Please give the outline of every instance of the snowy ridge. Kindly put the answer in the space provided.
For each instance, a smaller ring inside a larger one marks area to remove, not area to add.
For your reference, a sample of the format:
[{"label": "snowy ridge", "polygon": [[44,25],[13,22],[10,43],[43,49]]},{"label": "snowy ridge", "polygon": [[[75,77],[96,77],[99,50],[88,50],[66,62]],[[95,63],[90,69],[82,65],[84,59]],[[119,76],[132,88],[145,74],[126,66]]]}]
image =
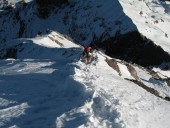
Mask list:
[{"label": "snowy ridge", "polygon": [[72,46],[73,47],[80,47],[78,45],[74,44],[74,42],[69,40],[68,37],[65,36],[60,34],[61,33],[59,33],[52,31],[51,34],[48,35],[48,36],[52,41],[56,43],[61,47],[68,48]]},{"label": "snowy ridge", "polygon": [[[139,125],[140,119],[142,119],[142,121],[147,122],[147,119],[144,121],[145,115],[144,113],[139,115],[125,115],[124,113],[131,110],[135,113],[133,110],[134,109],[141,111],[143,110],[142,105],[141,107],[139,106],[143,104],[144,101],[142,101],[141,97],[145,96],[146,98],[151,97],[150,101],[148,108],[146,108],[146,113],[147,113],[152,110],[150,104],[154,105],[151,102],[154,98],[155,100],[154,95],[150,94],[148,96],[144,90],[137,86],[129,83],[130,84],[123,84],[124,82],[126,83],[127,81],[122,81],[113,70],[108,68],[106,62],[105,64],[104,59],[105,58],[101,57],[102,58],[99,62],[97,66],[98,67],[89,66],[91,67],[86,67],[83,69],[76,71],[77,75],[76,74],[76,79],[82,83],[83,82],[87,89],[91,89],[92,88],[95,90],[93,95],[92,100],[85,104],[86,109],[83,108],[84,114],[88,115],[90,110],[90,112],[91,112],[89,116],[89,123],[86,124],[81,127],[88,127],[86,126],[95,127],[145,127],[146,124]],[[122,98],[131,102],[134,100],[137,100],[139,102],[133,101],[137,103],[135,103],[136,105],[133,103],[130,103],[132,108],[127,107],[129,103],[125,104],[127,103],[122,101],[121,102]],[[65,120],[70,119],[70,113],[64,116]],[[135,93],[130,91],[131,90],[129,86],[133,86],[133,90],[137,91],[136,94]],[[148,127],[157,127],[157,124],[148,123],[151,125]],[[144,92],[140,98],[139,94],[140,93]],[[106,74],[100,72],[104,70],[105,70]],[[83,71],[85,71],[83,74],[79,72]],[[140,99],[139,97],[139,100],[136,99],[139,95]],[[135,95],[134,99],[132,97],[132,95]],[[123,110],[122,110],[121,106],[124,106]],[[114,80],[113,81],[110,79],[114,78]],[[131,119],[132,123],[129,122]],[[127,108],[129,110],[126,110],[126,106]],[[145,97],[143,100],[146,100]],[[157,109],[160,109],[159,106]],[[65,122],[64,119],[63,122]],[[126,93],[127,90],[127,95]],[[90,104],[90,109],[89,107]]]},{"label": "snowy ridge", "polygon": [[[94,1],[90,0],[82,1],[75,0],[70,2],[71,6],[63,6],[63,8],[58,8],[56,12],[51,14],[49,18],[42,20],[35,15],[35,6],[31,3],[24,8],[22,6],[11,13],[6,11],[2,11],[3,17],[0,18],[1,27],[0,32],[1,41],[0,56],[4,60],[0,60],[0,127],[19,128],[76,128],[74,127],[84,128],[169,128],[170,124],[170,76],[169,71],[162,71],[160,68],[146,69],[138,65],[132,64],[109,57],[100,51],[97,51],[98,60],[96,65],[91,64],[87,65],[79,58],[83,50],[81,45],[75,44],[78,43],[85,45],[93,40],[93,36],[98,38],[102,37],[104,39],[114,35],[119,30],[123,33],[138,29],[143,34],[170,53],[169,46],[169,8],[163,8],[169,5],[168,1],[166,5],[156,0],[145,0],[141,1],[127,0],[108,0]],[[74,39],[74,41],[67,36],[62,34],[70,34]]]},{"label": "snowy ridge", "polygon": [[[37,59],[44,58],[48,59],[52,57],[56,57],[58,52],[63,51],[61,48],[65,48],[66,49],[64,54],[72,54],[66,51],[69,50],[67,51],[71,50],[73,52],[72,55],[76,54],[74,50],[74,48],[76,49],[80,47],[81,46],[77,45],[71,41],[70,41],[63,36],[62,36],[55,32],[53,32],[46,35],[40,36],[38,36],[34,38],[22,38],[9,41],[6,43],[5,47],[1,48],[0,47],[1,57],[2,59],[4,55],[5,56],[8,55],[8,52],[11,52],[7,49],[16,49],[16,58],[24,59],[26,58],[30,59],[31,58]],[[52,54],[53,56],[49,55]],[[56,49],[57,47],[58,49],[58,50]],[[70,48],[71,47],[73,48]]]},{"label": "snowy ridge", "polygon": [[[47,127],[57,128],[66,127],[96,127],[107,128],[111,127],[116,128],[124,127],[129,128],[140,128],[147,127],[152,128],[169,127],[169,120],[170,103],[165,97],[170,97],[170,88],[166,83],[159,80],[155,80],[150,73],[139,67],[127,63],[120,60],[112,60],[116,66],[111,68],[106,60],[107,56],[103,52],[98,52],[98,61],[96,66],[92,65],[86,65],[81,61],[77,61],[83,49],[57,32],[50,32],[49,34],[31,39],[23,39],[10,41],[6,47],[12,47],[21,43],[22,43],[22,50],[16,54],[18,59],[9,59],[0,61],[0,86],[2,89],[0,92],[0,127],[11,127],[18,128],[22,127],[26,128]],[[143,82],[146,86],[157,90],[158,95],[153,94],[146,89],[138,85],[138,81]],[[62,42],[62,46],[58,45]],[[133,80],[137,80],[136,84]],[[149,73],[150,75],[146,76]]]}]

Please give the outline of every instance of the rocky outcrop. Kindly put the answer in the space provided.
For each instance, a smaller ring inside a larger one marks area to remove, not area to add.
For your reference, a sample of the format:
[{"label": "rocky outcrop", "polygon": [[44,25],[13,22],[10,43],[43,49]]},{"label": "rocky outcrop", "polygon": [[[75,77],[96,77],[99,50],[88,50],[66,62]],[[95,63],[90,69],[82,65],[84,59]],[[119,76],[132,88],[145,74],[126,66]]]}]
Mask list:
[{"label": "rocky outcrop", "polygon": [[121,76],[121,74],[118,64],[117,66],[117,61],[113,59],[110,59],[106,58],[106,61],[110,67],[111,67],[116,71],[117,71],[120,76]]},{"label": "rocky outcrop", "polygon": [[35,0],[35,1],[37,5],[38,16],[41,18],[46,19],[54,9],[58,6],[62,4],[68,3],[68,0]]},{"label": "rocky outcrop", "polygon": [[[136,67],[137,67],[141,70],[145,70],[143,71],[147,73],[152,77],[149,79],[153,79],[150,81],[150,80],[147,82],[152,84],[152,81],[157,81],[158,85],[160,83],[164,83],[166,87],[167,86],[170,86],[170,80],[169,78],[165,79],[161,78],[157,73],[158,72],[155,72],[149,69],[142,68],[142,67],[135,64],[135,65],[129,63],[125,61],[118,61],[114,59],[110,59],[106,58],[106,61],[110,67],[111,67],[116,71],[117,71],[120,76],[123,76],[121,75],[125,73],[123,71],[122,73],[119,67],[119,64],[117,63],[119,63],[127,67],[128,70],[132,77],[123,78],[130,81],[141,87],[150,93],[156,96],[157,97],[158,97],[167,101],[170,101],[170,97],[168,96],[164,96],[163,98],[162,94],[161,96],[159,90],[157,90],[154,88],[150,87],[146,85],[145,84],[140,76],[138,76],[138,74],[135,68]],[[163,88],[166,89],[166,88],[167,87]],[[132,78],[133,76],[133,80]],[[160,86],[162,86],[161,84]]]}]

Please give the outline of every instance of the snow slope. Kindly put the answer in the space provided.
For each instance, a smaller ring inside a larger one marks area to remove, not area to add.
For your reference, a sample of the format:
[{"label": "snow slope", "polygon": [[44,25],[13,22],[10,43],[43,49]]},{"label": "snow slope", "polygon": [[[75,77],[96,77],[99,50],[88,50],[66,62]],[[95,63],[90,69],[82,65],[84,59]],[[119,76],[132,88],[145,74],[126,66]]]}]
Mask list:
[{"label": "snow slope", "polygon": [[170,46],[169,42],[170,38],[170,2],[167,1],[166,3],[161,1],[162,0],[143,0],[139,1],[131,0],[120,0],[120,2],[124,10],[125,14],[129,16],[137,27],[140,33],[141,33],[145,36],[153,41],[154,41],[155,44],[160,46],[166,51],[169,53],[170,53]]},{"label": "snow slope", "polygon": [[[137,65],[128,64],[120,60],[114,60],[112,69],[106,60],[111,58],[98,50],[98,61],[96,65],[85,65],[83,60],[78,60],[83,50],[81,46],[74,43],[87,44],[93,40],[93,36],[107,38],[115,34],[119,30],[123,33],[137,29],[143,34],[170,53],[169,48],[170,22],[169,15],[169,2],[164,3],[157,0],[145,0],[141,1],[127,0],[106,0],[97,1],[85,0],[87,1],[70,0],[71,6],[63,6],[63,8],[59,8],[45,20],[39,19],[35,14],[35,6],[31,3],[25,8],[22,7],[17,10],[13,10],[12,13],[2,11],[3,17],[0,18],[0,39],[1,45],[0,50],[3,54],[7,54],[9,48],[17,48],[17,59],[8,59],[0,60],[0,127],[19,128],[73,128],[77,127],[84,128],[84,127],[95,128],[169,128],[170,124],[169,120],[170,118],[170,86],[168,82],[169,75],[169,71],[163,71],[158,68],[153,68],[154,73]],[[73,37],[75,42],[68,40],[66,36],[61,34],[67,34]],[[48,31],[50,29],[57,31]],[[26,30],[22,31],[23,27]]]},{"label": "snow slope", "polygon": [[[117,62],[121,72],[121,77],[119,73],[108,65],[105,60],[107,56],[99,52],[98,55],[98,62],[96,66],[92,65],[85,65],[83,60],[77,61],[82,51],[81,47],[68,40],[60,34],[52,31],[50,34],[31,39],[21,39],[8,42],[8,48],[17,43],[22,41],[24,49],[20,52],[18,52],[18,59],[9,59],[0,61],[0,127],[23,128],[35,128],[39,127],[44,128],[50,127],[51,128],[71,128],[80,127],[113,128],[169,128],[170,124],[169,120],[170,116],[170,102],[155,96],[131,81],[124,79],[126,78],[131,79],[135,79],[128,70],[125,64],[118,60]],[[140,79],[144,81],[148,80],[149,76],[145,77],[149,72],[136,68],[136,70]],[[156,84],[160,85],[165,90],[162,86],[167,86],[167,95],[170,95],[170,87],[165,84],[161,85],[158,80]],[[61,40],[62,46],[57,44],[55,40]],[[155,87],[152,87],[161,92],[165,92]]]}]

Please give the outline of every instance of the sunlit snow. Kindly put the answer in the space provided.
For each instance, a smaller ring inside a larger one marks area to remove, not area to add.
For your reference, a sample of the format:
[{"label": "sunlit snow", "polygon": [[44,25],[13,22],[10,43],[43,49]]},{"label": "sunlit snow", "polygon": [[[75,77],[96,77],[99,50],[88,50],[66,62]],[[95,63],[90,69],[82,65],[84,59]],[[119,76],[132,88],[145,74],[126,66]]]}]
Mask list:
[{"label": "sunlit snow", "polygon": [[[100,51],[97,52],[98,59],[96,65],[92,64],[86,65],[82,59],[79,60],[81,54],[83,50],[81,45],[76,44],[74,41],[69,40],[63,35],[56,31],[52,31],[35,37],[31,35],[26,35],[31,38],[27,38],[11,39],[13,35],[7,39],[9,39],[6,43],[5,48],[9,48],[21,44],[20,50],[17,55],[17,59],[8,58],[8,59],[0,60],[0,127],[9,128],[86,128],[84,127],[93,128],[169,128],[170,124],[170,102],[163,98],[170,97],[170,88],[166,82],[166,81],[154,79],[150,72],[136,65],[132,65],[136,72],[139,81],[143,83],[148,87],[152,88],[159,93],[159,97],[151,93],[134,83],[135,78],[129,70],[127,65],[120,60],[116,60],[120,71],[120,75],[115,69],[111,68],[105,60],[109,57]],[[158,0],[154,0],[158,3],[158,7],[155,7],[155,3],[149,2],[149,0],[141,1],[127,0],[115,0],[117,5],[120,2],[125,13],[130,17],[141,33],[151,39],[157,44],[163,47],[166,51],[170,53],[169,37],[170,37],[170,31],[169,27],[170,21],[168,10],[164,11],[165,10]],[[160,69],[155,67],[153,70],[158,73],[159,77],[163,79],[168,78],[170,75],[169,71],[163,71]],[[112,15],[111,10],[108,15],[103,14],[97,14],[101,16],[105,15],[106,20],[111,24],[112,18],[108,18],[116,14],[116,12]],[[102,3],[107,3],[100,9],[105,9],[107,5],[111,8],[112,1],[107,2],[103,0]],[[95,28],[96,34],[99,35],[103,32],[103,28]],[[89,0],[85,2],[88,6],[88,1],[99,6],[101,2],[98,2]],[[164,21],[157,24],[154,24],[154,19],[160,20],[161,17]],[[38,26],[31,32],[36,33],[42,26]],[[86,41],[91,41],[91,35],[90,37],[84,42],[77,42],[80,43],[87,43]],[[35,19],[35,23],[42,22],[39,20]],[[53,22],[50,24],[54,26],[54,20],[48,20]],[[165,33],[169,34],[168,38],[164,36]],[[139,15],[140,11],[142,11],[143,15]],[[48,22],[42,21],[45,25]],[[155,15],[155,19],[150,16]],[[91,31],[90,30],[86,30],[87,33]],[[79,2],[80,5],[85,3]],[[166,5],[170,5],[168,1]],[[110,34],[114,34],[113,30]],[[46,27],[47,26],[43,26],[42,29]],[[64,26],[58,26],[59,28]]]}]

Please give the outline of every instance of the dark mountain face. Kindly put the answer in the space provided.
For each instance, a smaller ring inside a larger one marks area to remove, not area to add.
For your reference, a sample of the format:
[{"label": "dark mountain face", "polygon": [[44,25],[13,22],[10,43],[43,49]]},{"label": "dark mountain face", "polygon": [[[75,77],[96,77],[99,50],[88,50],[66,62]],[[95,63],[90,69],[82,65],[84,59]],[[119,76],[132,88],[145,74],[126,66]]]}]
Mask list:
[{"label": "dark mountain face", "polygon": [[62,5],[63,4],[68,4],[68,0],[34,0],[37,5],[37,13],[39,17],[45,19],[49,16],[52,11],[54,11],[55,8]]},{"label": "dark mountain face", "polygon": [[0,0],[0,8],[3,8],[7,6],[8,5],[8,1],[6,0]]},{"label": "dark mountain face", "polygon": [[125,34],[121,35],[122,34],[116,34],[115,37],[113,37],[102,42],[95,42],[98,46],[105,49],[106,50],[106,54],[114,58],[116,58],[124,60],[129,62],[138,64],[144,66],[152,66],[159,65],[164,62],[170,62],[170,55],[166,52],[159,46],[155,45],[152,41],[148,39],[137,31],[132,31],[134,32],[129,32]]},{"label": "dark mountain face", "polygon": [[170,0],[159,0],[162,1],[170,1]]}]

